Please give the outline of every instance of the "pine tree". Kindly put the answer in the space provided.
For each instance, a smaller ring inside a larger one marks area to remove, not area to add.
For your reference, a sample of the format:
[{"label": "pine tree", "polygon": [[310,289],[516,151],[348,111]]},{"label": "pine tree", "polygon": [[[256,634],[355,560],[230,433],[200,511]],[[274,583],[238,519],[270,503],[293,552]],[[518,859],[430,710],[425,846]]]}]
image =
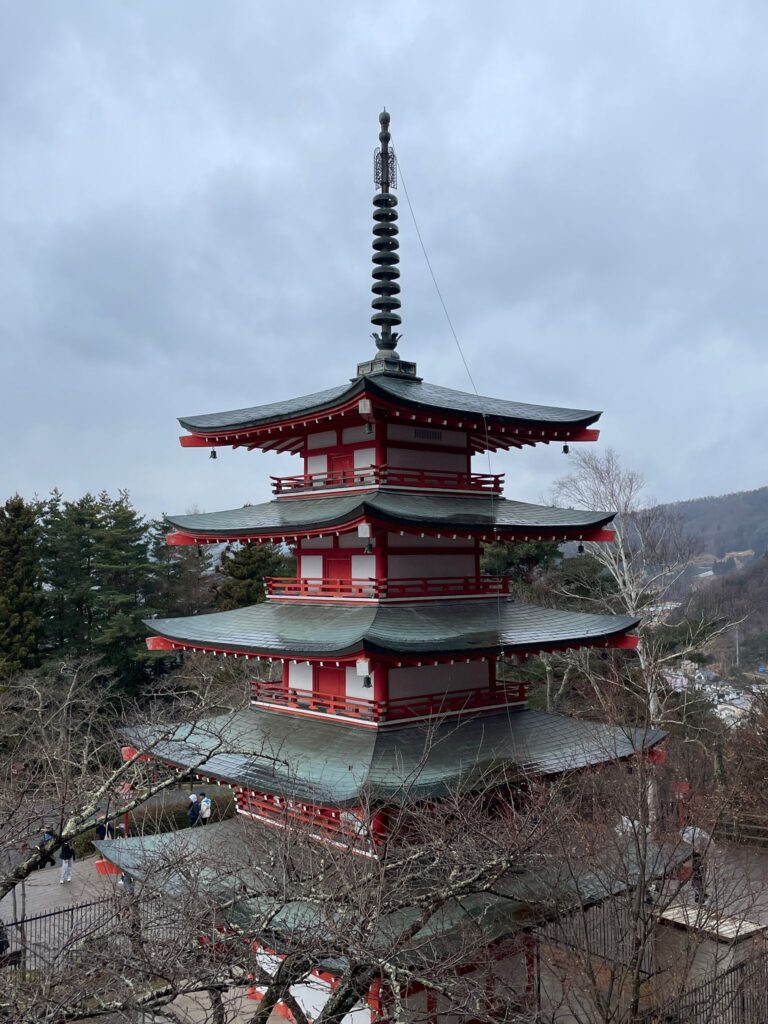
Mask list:
[{"label": "pine tree", "polygon": [[99,500],[89,492],[77,501],[63,501],[60,492],[54,491],[44,506],[42,520],[43,533],[42,548],[42,565],[44,586],[45,644],[49,651],[58,651],[76,656],[92,653],[95,617],[94,606],[95,587],[94,572],[94,554],[97,543],[101,512]]},{"label": "pine tree", "polygon": [[217,607],[226,610],[234,609],[265,601],[264,576],[287,576],[295,573],[295,559],[275,545],[253,543],[241,545],[235,548],[227,547],[222,556],[219,572],[220,580],[217,591]]},{"label": "pine tree", "polygon": [[94,629],[92,637],[93,652],[102,654],[106,664],[114,670],[123,687],[136,689],[147,676],[147,665],[152,659],[143,642],[147,631],[142,621],[152,612],[151,601],[155,579],[155,568],[149,556],[149,527],[132,505],[127,492],[121,491],[115,500],[104,491],[98,496],[99,513],[92,559],[93,594],[92,601]]},{"label": "pine tree", "polygon": [[508,576],[513,583],[529,586],[560,559],[560,554],[557,544],[553,542],[500,542],[484,546],[481,562],[481,571],[498,576]]},{"label": "pine tree", "polygon": [[210,610],[213,606],[215,594],[214,588],[215,574],[211,548],[201,545],[169,546],[166,542],[167,524],[161,520],[150,523],[150,555],[155,571],[155,583],[153,595],[153,605],[162,615],[175,616],[187,616]]},{"label": "pine tree", "polygon": [[0,677],[7,677],[18,670],[34,666],[38,662],[41,627],[41,593],[39,506],[26,502],[17,494],[6,501],[0,509]]}]

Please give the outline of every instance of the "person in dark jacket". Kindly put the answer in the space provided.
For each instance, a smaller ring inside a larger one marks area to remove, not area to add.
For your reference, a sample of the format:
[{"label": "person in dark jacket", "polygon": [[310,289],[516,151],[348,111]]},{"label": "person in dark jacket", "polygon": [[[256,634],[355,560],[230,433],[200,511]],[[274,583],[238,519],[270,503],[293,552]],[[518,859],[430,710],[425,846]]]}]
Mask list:
[{"label": "person in dark jacket", "polygon": [[75,858],[75,851],[73,847],[69,842],[65,841],[60,848],[61,873],[60,884],[68,883],[72,881],[72,869]]},{"label": "person in dark jacket", "polygon": [[187,809],[187,814],[188,822],[190,827],[201,824],[200,814],[201,810],[201,807],[196,794],[191,794],[189,800],[189,805]]}]

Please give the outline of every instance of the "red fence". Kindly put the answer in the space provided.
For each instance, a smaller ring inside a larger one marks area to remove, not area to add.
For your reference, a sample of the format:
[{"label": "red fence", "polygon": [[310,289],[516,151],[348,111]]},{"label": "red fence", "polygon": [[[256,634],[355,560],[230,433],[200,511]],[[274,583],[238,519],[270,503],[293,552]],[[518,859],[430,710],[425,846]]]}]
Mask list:
[{"label": "red fence", "polygon": [[411,578],[378,580],[371,578],[334,579],[328,578],[265,577],[266,594],[273,597],[336,598],[379,600],[392,600],[425,597],[454,597],[509,594],[509,579],[505,577],[481,575],[483,576]]},{"label": "red fence", "polygon": [[469,689],[425,695],[410,695],[382,701],[360,699],[286,687],[280,684],[254,680],[251,684],[251,696],[254,701],[348,717],[374,722],[437,715],[498,705],[519,703],[526,700],[527,688],[525,683],[498,681],[494,687]]},{"label": "red fence", "polygon": [[384,466],[297,475],[286,477],[271,477],[273,490],[275,494],[321,489],[359,487],[376,487],[386,485],[396,487],[437,489],[444,490],[468,490],[501,493],[505,474],[467,473],[390,467]]}]

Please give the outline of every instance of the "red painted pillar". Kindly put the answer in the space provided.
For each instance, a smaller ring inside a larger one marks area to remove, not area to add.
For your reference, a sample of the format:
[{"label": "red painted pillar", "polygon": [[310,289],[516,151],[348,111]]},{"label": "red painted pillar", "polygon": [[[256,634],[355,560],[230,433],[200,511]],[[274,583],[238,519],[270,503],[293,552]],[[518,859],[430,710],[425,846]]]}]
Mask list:
[{"label": "red painted pillar", "polygon": [[372,662],[371,667],[373,671],[373,698],[378,708],[386,708],[389,697],[389,666],[383,662]]}]

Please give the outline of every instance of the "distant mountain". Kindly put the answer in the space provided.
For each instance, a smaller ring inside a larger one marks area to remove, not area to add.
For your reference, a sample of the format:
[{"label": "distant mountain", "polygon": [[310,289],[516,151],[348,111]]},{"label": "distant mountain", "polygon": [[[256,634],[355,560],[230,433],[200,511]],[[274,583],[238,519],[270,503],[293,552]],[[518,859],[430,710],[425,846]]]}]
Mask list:
[{"label": "distant mountain", "polygon": [[710,554],[721,560],[727,553],[753,550],[758,557],[768,551],[768,486],[754,490],[740,492],[714,497],[707,497],[669,504],[666,507],[681,515],[686,532],[697,535],[701,538],[703,554]]}]

